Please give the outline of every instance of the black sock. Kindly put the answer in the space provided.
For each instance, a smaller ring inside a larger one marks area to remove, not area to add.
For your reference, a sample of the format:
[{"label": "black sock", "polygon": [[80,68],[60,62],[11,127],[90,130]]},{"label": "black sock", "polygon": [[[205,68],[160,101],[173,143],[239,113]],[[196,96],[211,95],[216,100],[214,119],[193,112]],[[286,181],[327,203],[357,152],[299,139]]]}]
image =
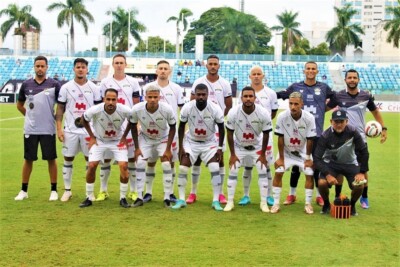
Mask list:
[{"label": "black sock", "polygon": [[355,202],[352,198],[351,200],[351,204],[352,208],[355,207],[356,201]]},{"label": "black sock", "polygon": [[330,207],[330,205],[329,198],[323,199],[324,201],[324,206],[322,206],[326,208]]},{"label": "black sock", "polygon": [[362,197],[364,198],[368,198],[368,186],[366,186],[363,188]]},{"label": "black sock", "polygon": [[298,167],[297,166],[293,166],[292,168],[290,180],[290,187],[296,188],[298,184],[298,181],[300,176],[300,172]]},{"label": "black sock", "polygon": [[21,191],[22,190],[25,192],[29,191],[28,190],[28,183],[22,183]]},{"label": "black sock", "polygon": [[342,185],[336,185],[335,188],[335,197],[340,197],[340,196],[342,189]]},{"label": "black sock", "polygon": [[51,183],[51,191],[57,191],[57,183]]}]

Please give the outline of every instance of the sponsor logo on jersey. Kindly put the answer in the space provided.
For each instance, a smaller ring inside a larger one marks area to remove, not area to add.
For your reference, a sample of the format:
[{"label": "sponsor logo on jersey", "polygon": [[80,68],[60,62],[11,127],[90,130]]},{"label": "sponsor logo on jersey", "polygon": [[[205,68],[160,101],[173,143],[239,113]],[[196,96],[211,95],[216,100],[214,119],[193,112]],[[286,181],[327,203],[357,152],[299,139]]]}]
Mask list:
[{"label": "sponsor logo on jersey", "polygon": [[80,109],[85,110],[86,110],[86,106],[85,103],[75,103],[75,108],[79,110],[82,110]]},{"label": "sponsor logo on jersey", "polygon": [[160,132],[156,129],[147,129],[147,132],[150,134],[157,134]]},{"label": "sponsor logo on jersey", "polygon": [[195,132],[194,130],[195,134],[200,135],[206,135],[206,130],[202,129],[195,128]]},{"label": "sponsor logo on jersey", "polygon": [[117,102],[125,105],[125,101],[126,103],[125,99],[121,98],[120,99],[119,97]]},{"label": "sponsor logo on jersey", "polygon": [[254,139],[254,134],[252,133],[243,133],[243,138],[247,140],[250,139]]},{"label": "sponsor logo on jersey", "polygon": [[106,136],[111,137],[116,135],[116,132],[114,130],[108,131],[106,129],[105,134]]},{"label": "sponsor logo on jersey", "polygon": [[290,138],[290,143],[294,145],[297,145],[295,144],[300,145],[301,141],[297,138]]}]

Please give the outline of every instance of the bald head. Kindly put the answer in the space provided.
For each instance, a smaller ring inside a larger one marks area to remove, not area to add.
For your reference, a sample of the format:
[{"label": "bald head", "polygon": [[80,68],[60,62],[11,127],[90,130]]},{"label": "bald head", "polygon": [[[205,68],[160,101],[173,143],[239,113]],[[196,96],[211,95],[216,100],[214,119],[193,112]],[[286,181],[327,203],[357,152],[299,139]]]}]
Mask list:
[{"label": "bald head", "polygon": [[260,66],[256,65],[251,68],[250,71],[249,77],[251,81],[251,85],[255,90],[263,88],[264,77],[265,77],[263,70]]}]

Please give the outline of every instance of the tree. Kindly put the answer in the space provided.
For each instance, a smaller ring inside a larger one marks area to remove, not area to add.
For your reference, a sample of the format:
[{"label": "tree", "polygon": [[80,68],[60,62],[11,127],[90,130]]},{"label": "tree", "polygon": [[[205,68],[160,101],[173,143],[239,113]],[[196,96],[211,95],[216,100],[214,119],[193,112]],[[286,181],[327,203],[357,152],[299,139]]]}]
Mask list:
[{"label": "tree", "polygon": [[327,32],[326,37],[327,42],[330,44],[331,49],[335,50],[342,55],[344,55],[346,48],[349,44],[353,44],[354,46],[358,46],[360,42],[360,38],[359,38],[358,34],[364,34],[364,32],[360,25],[356,24],[351,24],[350,22],[353,15],[357,14],[356,10],[352,9],[350,5],[347,5],[341,8],[334,7],[338,20],[336,26]]},{"label": "tree", "polygon": [[280,23],[280,25],[274,26],[270,29],[278,31],[283,31],[282,37],[283,39],[284,44],[284,48],[283,50],[287,52],[285,53],[288,55],[291,48],[301,37],[302,39],[302,33],[297,29],[300,25],[300,23],[296,21],[297,15],[298,17],[298,12],[294,13],[290,11],[285,10],[284,12],[279,15],[277,15],[277,17]]},{"label": "tree", "polygon": [[226,19],[222,22],[221,26],[223,30],[219,31],[216,39],[219,39],[223,46],[223,50],[227,53],[232,54],[249,54],[254,52],[257,48],[256,35],[253,30],[254,26],[253,21],[250,17],[245,15],[244,13],[238,12],[232,9],[226,9],[224,11]]},{"label": "tree", "polygon": [[331,52],[327,44],[328,43],[323,42],[317,46],[310,49],[309,54],[310,55],[330,55],[331,53]]},{"label": "tree", "polygon": [[[148,38],[147,43],[147,51],[151,53],[157,53],[164,52],[164,41],[165,41],[166,49],[166,53],[173,53],[175,48],[174,45],[158,36],[152,36]],[[135,48],[135,52],[146,52],[146,44],[142,39]]]},{"label": "tree", "polygon": [[[119,6],[113,11],[107,11],[105,15],[112,15],[112,42],[118,51],[127,51],[129,48],[128,41],[128,27],[130,30],[130,34],[137,42],[141,41],[140,33],[146,31],[146,27],[140,22],[135,19],[139,12],[136,8],[132,8],[128,10]],[[109,23],[103,26],[103,34],[109,37],[110,33],[110,25]],[[130,25],[130,27],[127,26]]]},{"label": "tree", "polygon": [[298,40],[294,46],[294,47],[290,53],[292,55],[305,55],[309,54],[310,49],[310,45],[308,40],[306,38],[302,38]]},{"label": "tree", "polygon": [[75,31],[74,20],[82,25],[86,34],[88,34],[88,22],[94,23],[94,19],[90,12],[87,11],[85,5],[83,4],[83,0],[66,0],[66,3],[58,2],[52,4],[47,7],[47,11],[61,10],[57,18],[57,24],[58,28],[62,28],[65,23],[69,28],[69,32],[71,40],[70,44],[71,50],[71,55],[74,56],[75,52]]},{"label": "tree", "polygon": [[4,15],[10,17],[0,26],[1,36],[3,41],[7,35],[14,24],[17,24],[17,26],[14,30],[14,35],[24,35],[23,29],[28,29],[32,26],[33,27],[40,32],[41,30],[41,26],[39,22],[36,18],[31,15],[32,8],[29,4],[20,8],[17,4],[9,4],[7,8],[0,11],[0,18]]},{"label": "tree", "polygon": [[393,42],[393,46],[397,48],[399,48],[400,34],[400,0],[398,0],[398,6],[388,7],[386,8],[386,12],[395,15],[393,19],[385,23],[384,28],[385,31],[388,31],[388,36],[386,41],[389,43]]},{"label": "tree", "polygon": [[[271,34],[267,26],[252,15],[242,13],[234,9],[227,7],[213,8],[203,13],[199,20],[191,22],[191,27],[186,36],[184,42],[184,51],[193,51],[195,48],[195,35],[204,35],[204,53],[229,53],[235,49],[235,53],[264,54],[270,54],[273,50],[268,45],[271,38]],[[238,45],[233,47],[235,41]],[[248,31],[246,34],[244,31]],[[239,33],[241,37],[239,39]]]},{"label": "tree", "polygon": [[179,43],[180,31],[180,27],[179,27],[182,22],[183,26],[183,31],[186,31],[188,24],[187,18],[193,15],[192,11],[186,8],[182,8],[179,13],[178,16],[179,17],[172,16],[168,18],[167,22],[174,21],[176,21],[176,29],[177,33],[176,40],[176,55],[180,54],[179,53]]}]

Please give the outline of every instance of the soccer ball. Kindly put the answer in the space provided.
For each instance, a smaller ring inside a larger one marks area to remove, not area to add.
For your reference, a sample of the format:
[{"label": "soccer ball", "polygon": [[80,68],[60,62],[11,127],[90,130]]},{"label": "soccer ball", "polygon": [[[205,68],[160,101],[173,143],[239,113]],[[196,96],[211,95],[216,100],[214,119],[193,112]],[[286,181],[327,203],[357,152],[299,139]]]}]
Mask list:
[{"label": "soccer ball", "polygon": [[372,138],[376,138],[376,137],[380,136],[380,135],[382,131],[382,127],[380,123],[376,121],[370,121],[366,123],[365,129],[365,133],[368,137]]}]

